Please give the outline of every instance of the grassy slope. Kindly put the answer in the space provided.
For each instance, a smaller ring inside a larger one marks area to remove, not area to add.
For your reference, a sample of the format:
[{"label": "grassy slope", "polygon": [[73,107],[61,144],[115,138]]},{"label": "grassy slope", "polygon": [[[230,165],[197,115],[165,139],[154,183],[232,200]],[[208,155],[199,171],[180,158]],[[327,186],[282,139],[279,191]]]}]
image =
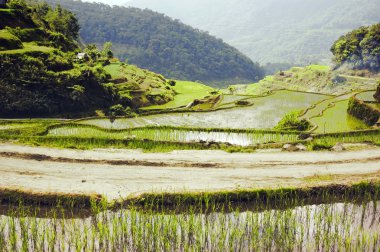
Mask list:
[{"label": "grassy slope", "polygon": [[132,102],[132,106],[139,107],[166,103],[167,102],[173,100],[174,92],[172,88],[163,76],[138,67],[117,62],[118,63],[113,63],[105,67],[105,70],[112,76],[112,82],[114,82],[120,96],[130,99]]},{"label": "grassy slope", "polygon": [[7,50],[0,51],[0,54],[24,54],[30,52],[43,52],[47,53],[51,52],[55,50],[55,48],[43,46],[39,46],[32,42],[33,43],[23,43],[23,48],[19,49]]},{"label": "grassy slope", "polygon": [[210,94],[210,92],[214,90],[214,89],[206,85],[194,82],[186,81],[176,81],[176,85],[173,88],[176,94],[174,97],[174,100],[162,105],[151,106],[146,108],[147,109],[168,109],[175,108],[188,105],[191,102],[195,99],[201,99]]}]

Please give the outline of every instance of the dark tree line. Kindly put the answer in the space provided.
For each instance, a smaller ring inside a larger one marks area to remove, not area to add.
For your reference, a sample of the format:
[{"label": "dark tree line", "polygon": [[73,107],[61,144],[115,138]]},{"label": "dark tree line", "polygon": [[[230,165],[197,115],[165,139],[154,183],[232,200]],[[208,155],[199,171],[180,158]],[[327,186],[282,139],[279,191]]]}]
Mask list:
[{"label": "dark tree line", "polygon": [[116,56],[123,60],[128,59],[129,63],[163,74],[167,77],[180,79],[197,80],[208,82],[253,82],[263,77],[264,71],[258,64],[253,62],[234,48],[204,32],[199,31],[161,14],[152,11],[114,6],[110,6],[98,3],[87,3],[79,1],[65,0],[49,0],[50,3],[58,3],[75,13],[81,26],[80,35],[85,42],[100,44],[110,40],[113,44],[113,50]]}]

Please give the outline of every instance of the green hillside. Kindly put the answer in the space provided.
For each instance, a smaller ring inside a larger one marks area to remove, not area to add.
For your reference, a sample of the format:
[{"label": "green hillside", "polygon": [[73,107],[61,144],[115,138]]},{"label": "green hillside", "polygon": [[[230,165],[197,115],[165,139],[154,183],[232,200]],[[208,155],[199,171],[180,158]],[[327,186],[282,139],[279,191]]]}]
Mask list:
[{"label": "green hillside", "polygon": [[[114,112],[118,114],[129,113],[130,109],[165,103],[173,99],[174,93],[169,82],[160,75],[130,65],[118,63],[112,57],[112,53],[107,47],[100,51],[93,45],[88,45],[83,51],[87,57],[83,59],[78,58],[77,53],[81,52],[77,42],[79,30],[78,22],[72,13],[59,7],[52,9],[46,4],[38,4],[28,5],[22,1],[11,1],[6,8],[0,9],[0,97],[0,116],[7,117],[64,116],[95,115],[95,110],[102,114]],[[110,60],[116,63],[110,64]]]},{"label": "green hillside", "polygon": [[112,41],[114,54],[123,61],[128,58],[128,62],[161,74],[169,78],[204,82],[220,87],[227,83],[229,84],[238,82],[249,83],[261,79],[264,73],[258,64],[254,63],[236,49],[228,45],[221,40],[211,36],[205,32],[201,32],[178,21],[152,11],[116,6],[111,7],[100,3],[91,3],[69,0],[49,0],[48,2],[54,4],[58,3],[75,13],[81,26],[80,35],[84,42],[102,44],[107,41]]}]

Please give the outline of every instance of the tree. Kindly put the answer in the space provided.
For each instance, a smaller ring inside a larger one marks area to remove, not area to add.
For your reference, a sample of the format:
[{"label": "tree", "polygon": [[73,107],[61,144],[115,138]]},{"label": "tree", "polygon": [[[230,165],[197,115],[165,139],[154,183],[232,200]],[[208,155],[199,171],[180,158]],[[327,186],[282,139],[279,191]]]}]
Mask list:
[{"label": "tree", "polygon": [[96,62],[101,55],[101,53],[97,48],[95,44],[88,44],[84,50],[84,51],[90,58],[93,62]]},{"label": "tree", "polygon": [[[74,15],[66,9],[62,9],[61,5],[58,4],[55,9],[56,10],[49,9],[46,13],[44,17],[48,24],[50,29],[55,32],[59,32],[66,36],[67,37],[76,40],[78,37],[80,27],[78,22]],[[43,9],[41,9],[41,13],[43,13],[44,12],[46,7],[43,6]]]},{"label": "tree", "polygon": [[105,58],[109,59],[113,58],[113,53],[111,49],[112,47],[112,43],[110,42],[105,42],[103,46],[102,55]]},{"label": "tree", "polygon": [[334,60],[338,67],[345,64],[352,69],[367,69],[373,71],[380,71],[380,23],[367,27],[361,27],[358,29],[352,31],[341,37],[336,41],[331,48],[331,52],[332,52],[334,56]]}]

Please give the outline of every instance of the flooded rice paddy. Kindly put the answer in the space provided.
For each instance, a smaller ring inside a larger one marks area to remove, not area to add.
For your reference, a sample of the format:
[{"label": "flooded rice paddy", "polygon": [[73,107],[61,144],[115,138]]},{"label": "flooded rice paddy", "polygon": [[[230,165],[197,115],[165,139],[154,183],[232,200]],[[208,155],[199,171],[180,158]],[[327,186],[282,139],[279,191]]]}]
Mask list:
[{"label": "flooded rice paddy", "polygon": [[369,127],[363,122],[348,114],[347,112],[349,100],[344,100],[342,101],[335,102],[333,106],[327,109],[323,112],[322,116],[317,116],[310,119],[313,124],[319,126],[316,130],[317,133],[346,132],[345,131],[359,130],[368,129]]},{"label": "flooded rice paddy", "polygon": [[295,142],[298,138],[298,134],[286,133],[274,133],[256,132],[248,133],[220,132],[206,131],[184,130],[153,128],[133,129],[129,131],[105,131],[98,129],[77,125],[79,126],[63,126],[49,130],[48,136],[73,137],[78,137],[120,139],[147,139],[157,141],[189,142],[211,142],[228,143],[234,145],[245,146],[275,142]]},{"label": "flooded rice paddy", "polygon": [[379,202],[374,201],[360,204],[346,203],[339,203],[315,205],[307,205],[286,209],[269,209],[262,211],[235,208],[228,211],[212,211],[212,203],[208,211],[199,212],[190,205],[185,212],[177,212],[150,210],[125,209],[114,211],[104,211],[92,216],[82,217],[63,217],[58,208],[47,217],[31,217],[19,211],[0,214],[0,248],[4,251],[359,251],[378,251],[380,247],[380,215]]},{"label": "flooded rice paddy", "polygon": [[303,110],[315,103],[330,97],[325,95],[296,92],[282,90],[266,97],[253,98],[246,100],[254,104],[252,106],[206,112],[173,113],[145,116],[133,118],[129,118],[117,119],[113,122],[107,119],[95,119],[78,121],[79,123],[95,125],[103,128],[114,129],[121,129],[154,125],[176,126],[187,127],[229,128],[236,128],[245,129],[249,128],[264,129],[273,128],[282,119],[285,114],[295,110]]}]

